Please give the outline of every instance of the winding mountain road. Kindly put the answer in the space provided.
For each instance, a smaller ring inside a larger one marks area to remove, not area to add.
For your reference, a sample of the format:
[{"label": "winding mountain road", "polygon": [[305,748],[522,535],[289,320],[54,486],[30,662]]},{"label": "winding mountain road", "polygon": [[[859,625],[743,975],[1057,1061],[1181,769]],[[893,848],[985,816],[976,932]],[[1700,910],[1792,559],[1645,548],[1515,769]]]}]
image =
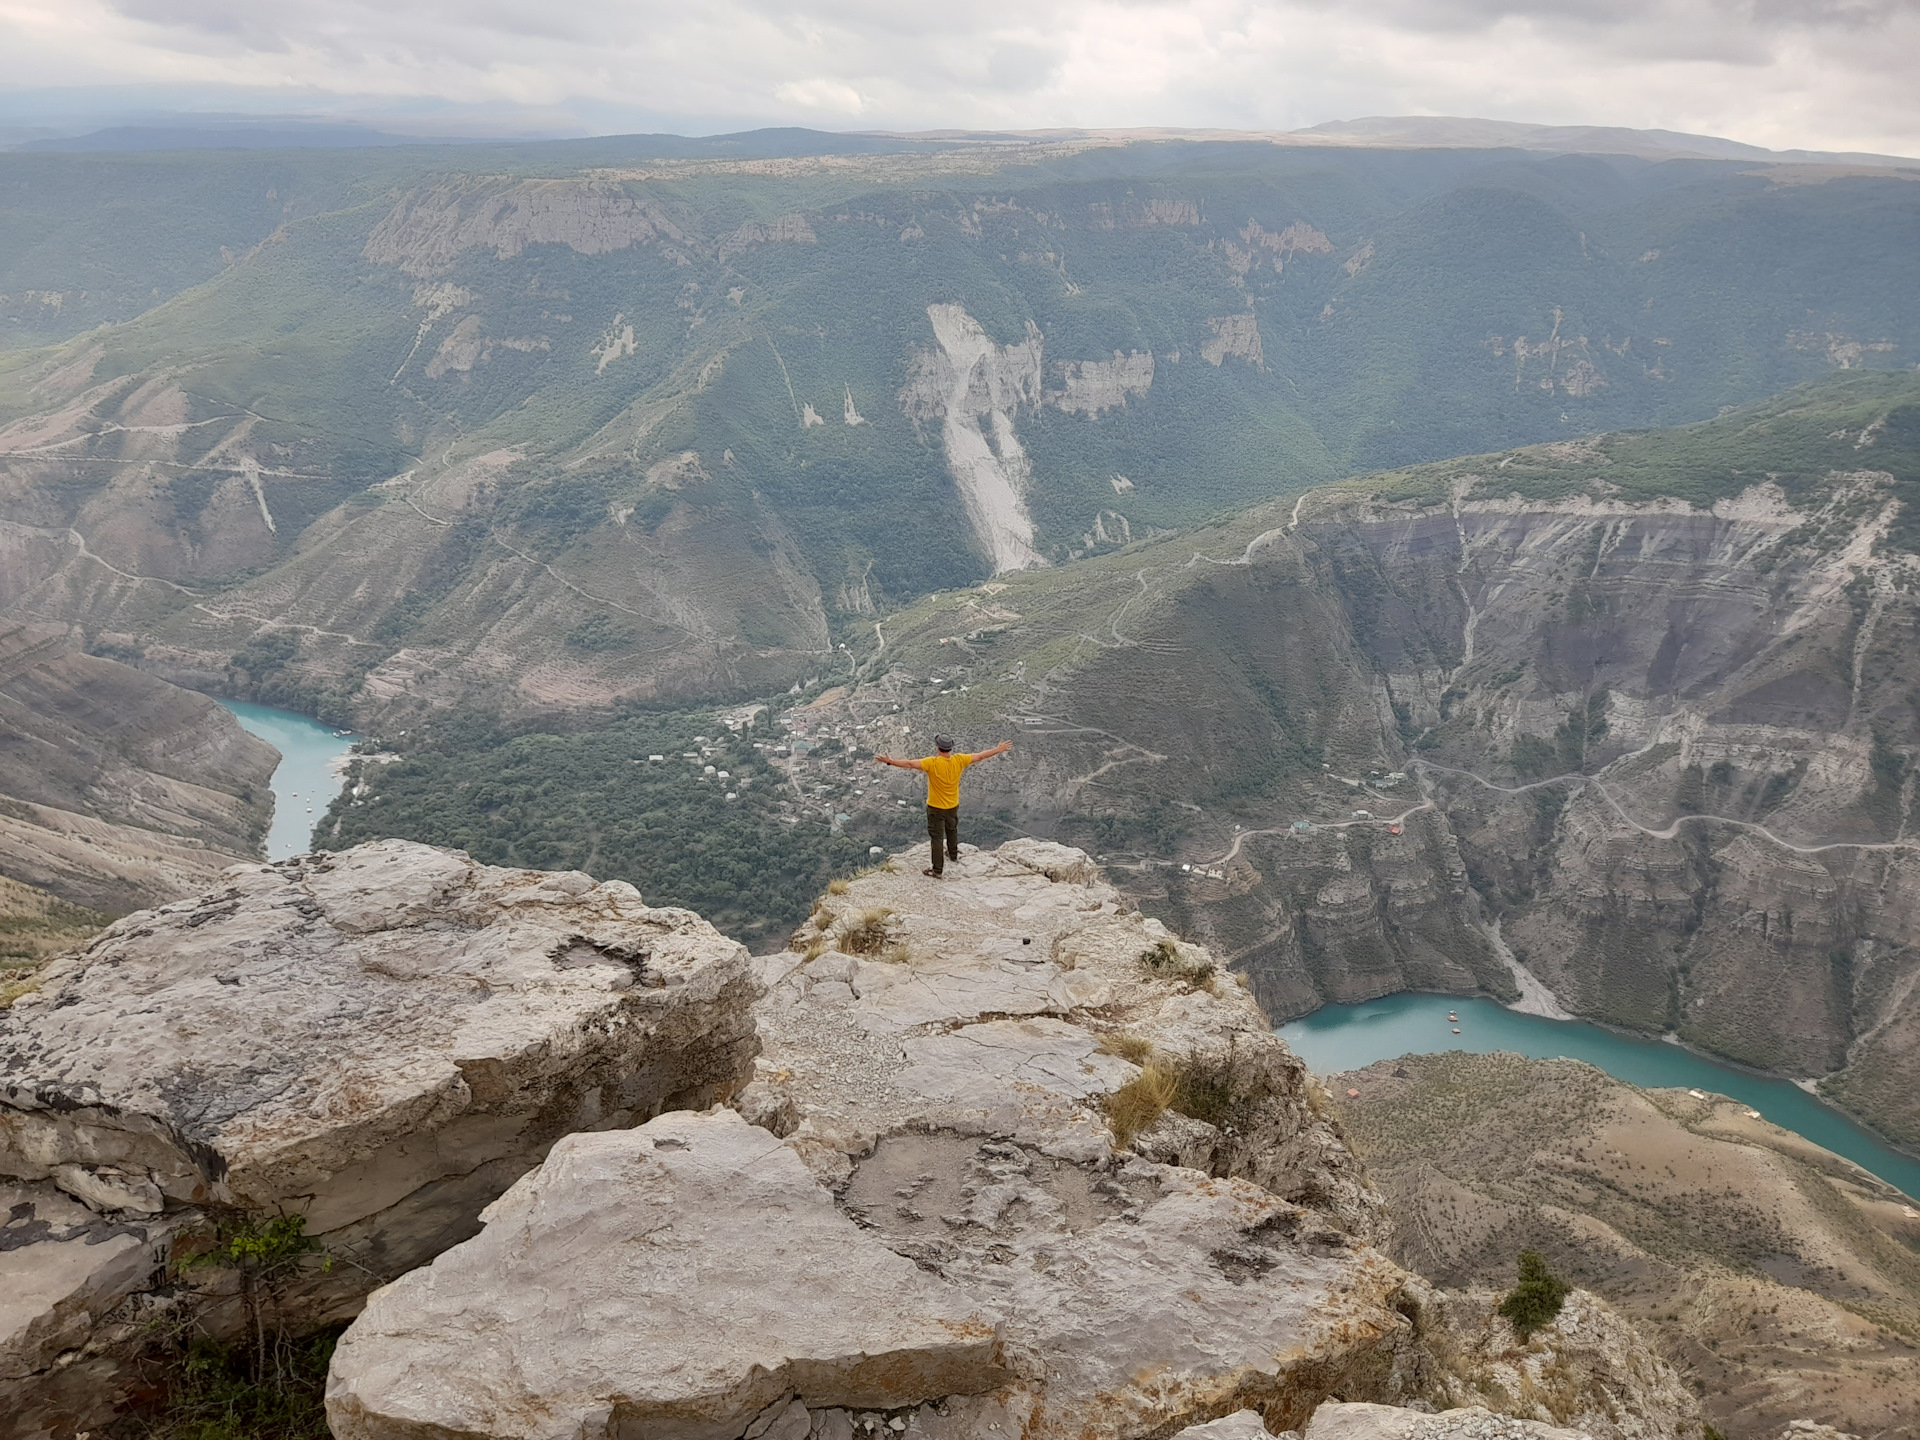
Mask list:
[{"label": "winding mountain road", "polygon": [[1829,842],[1812,845],[1799,844],[1785,839],[1759,823],[1708,814],[1683,815],[1660,829],[1648,826],[1631,817],[1599,777],[1569,773],[1515,787],[1499,785],[1470,771],[1436,764],[1416,756],[1408,762],[1410,767],[1463,776],[1485,787],[1502,793],[1515,794],[1566,782],[1593,786],[1625,825],[1652,838],[1675,839],[1682,826],[1692,823],[1713,823],[1753,832],[1788,851],[1810,855],[1841,849],[1868,851],[1920,850],[1920,841],[1856,842]]}]

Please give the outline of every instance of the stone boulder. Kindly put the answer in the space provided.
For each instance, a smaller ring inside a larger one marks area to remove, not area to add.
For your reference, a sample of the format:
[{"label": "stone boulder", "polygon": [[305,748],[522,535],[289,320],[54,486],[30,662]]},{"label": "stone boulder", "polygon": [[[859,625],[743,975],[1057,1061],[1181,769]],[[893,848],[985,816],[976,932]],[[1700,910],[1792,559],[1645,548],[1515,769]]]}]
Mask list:
[{"label": "stone boulder", "polygon": [[[56,1186],[131,1225],[202,1207],[218,1222],[293,1213],[339,1263],[309,1267],[279,1291],[280,1319],[298,1327],[353,1315],[365,1294],[475,1233],[481,1210],[542,1159],[556,1139],[576,1131],[634,1126],[667,1109],[712,1104],[748,1079],[758,1046],[751,1007],[761,988],[742,949],[689,911],[649,908],[630,884],[478,865],[460,853],[386,840],[341,853],[231,869],[221,889],[125,919],[43,972],[41,989],[0,1012],[0,1176]],[[209,1316],[216,1330],[239,1319]]]},{"label": "stone boulder", "polygon": [[1258,1412],[1249,1409],[1240,1411],[1213,1421],[1187,1427],[1174,1436],[1172,1440],[1265,1440],[1269,1434]]},{"label": "stone boulder", "polygon": [[724,1440],[782,1422],[788,1409],[892,1408],[992,1390],[1006,1381],[998,1312],[916,1267],[844,1216],[787,1145],[729,1111],[667,1114],[636,1130],[569,1137],[485,1213],[483,1233],[372,1296],[336,1352],[326,1403],[335,1440],[397,1440],[454,1433],[542,1440],[557,1434],[591,1440],[634,1434]]},{"label": "stone boulder", "polygon": [[787,1144],[729,1111],[664,1116],[635,1131],[571,1138],[487,1212],[484,1232],[374,1296],[340,1342],[331,1371],[327,1412],[337,1440],[541,1440],[557,1434],[592,1440],[642,1433],[655,1440],[894,1433],[914,1437],[1149,1437],[1185,1420],[1250,1406],[1297,1424],[1331,1388],[1386,1390],[1410,1325],[1392,1306],[1404,1276],[1385,1258],[1261,1187],[1137,1159],[1105,1170],[1053,1159],[1013,1143],[947,1135],[890,1137],[836,1202]]}]

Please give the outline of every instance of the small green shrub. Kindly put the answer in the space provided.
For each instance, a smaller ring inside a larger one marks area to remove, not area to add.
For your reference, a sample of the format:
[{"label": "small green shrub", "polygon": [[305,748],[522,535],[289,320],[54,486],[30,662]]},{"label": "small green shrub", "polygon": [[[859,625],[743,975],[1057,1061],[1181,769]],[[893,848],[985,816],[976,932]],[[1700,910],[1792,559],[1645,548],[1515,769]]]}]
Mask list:
[{"label": "small green shrub", "polygon": [[1502,1301],[1498,1308],[1500,1314],[1509,1319],[1517,1336],[1525,1341],[1536,1330],[1551,1322],[1560,1312],[1569,1287],[1552,1274],[1544,1260],[1536,1250],[1523,1249],[1518,1256],[1518,1284]]},{"label": "small green shrub", "polygon": [[323,1402],[325,1381],[339,1331],[333,1329],[292,1345],[279,1372],[262,1378],[254,1373],[245,1350],[198,1338],[189,1344],[171,1371],[166,1397],[151,1425],[149,1440],[325,1440],[329,1433]]},{"label": "small green shrub", "polygon": [[619,624],[604,614],[594,614],[566,633],[564,644],[571,649],[591,653],[628,648],[634,643],[637,633],[633,627]]}]

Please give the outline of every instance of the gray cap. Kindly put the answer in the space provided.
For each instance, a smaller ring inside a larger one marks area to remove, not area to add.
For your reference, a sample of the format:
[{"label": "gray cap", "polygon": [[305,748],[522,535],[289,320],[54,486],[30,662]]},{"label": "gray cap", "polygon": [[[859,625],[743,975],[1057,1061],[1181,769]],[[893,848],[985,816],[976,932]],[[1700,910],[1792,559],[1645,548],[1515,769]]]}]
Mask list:
[{"label": "gray cap", "polygon": [[944,734],[936,734],[933,742],[939,752],[949,752],[953,750],[955,742],[952,737]]}]

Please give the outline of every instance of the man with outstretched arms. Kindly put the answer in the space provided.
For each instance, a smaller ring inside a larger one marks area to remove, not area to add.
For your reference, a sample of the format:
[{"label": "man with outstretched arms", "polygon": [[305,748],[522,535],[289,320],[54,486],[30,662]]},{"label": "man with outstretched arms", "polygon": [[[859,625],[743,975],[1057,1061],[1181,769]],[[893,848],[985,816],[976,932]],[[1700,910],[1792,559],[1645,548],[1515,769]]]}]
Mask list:
[{"label": "man with outstretched arms", "polygon": [[958,816],[960,775],[970,764],[1009,752],[1012,748],[1011,741],[1004,741],[990,750],[974,754],[953,752],[954,739],[943,734],[934,737],[937,754],[913,760],[896,759],[886,754],[875,755],[876,762],[900,768],[922,770],[927,776],[927,820],[931,851],[931,865],[922,873],[935,878],[942,877],[946,859],[958,860]]}]

